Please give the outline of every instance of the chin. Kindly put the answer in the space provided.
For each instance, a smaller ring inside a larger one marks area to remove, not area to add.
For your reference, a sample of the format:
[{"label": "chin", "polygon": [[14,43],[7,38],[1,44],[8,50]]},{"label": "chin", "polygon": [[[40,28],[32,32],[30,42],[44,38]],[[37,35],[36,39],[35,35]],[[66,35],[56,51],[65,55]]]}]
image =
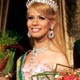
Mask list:
[{"label": "chin", "polygon": [[32,36],[32,37],[38,39],[36,38],[41,38],[37,36]]},{"label": "chin", "polygon": [[41,37],[39,35],[35,34],[30,36],[34,37],[32,38],[36,38]]},{"label": "chin", "polygon": [[40,39],[42,37],[38,36],[32,36],[32,38],[36,39]]}]

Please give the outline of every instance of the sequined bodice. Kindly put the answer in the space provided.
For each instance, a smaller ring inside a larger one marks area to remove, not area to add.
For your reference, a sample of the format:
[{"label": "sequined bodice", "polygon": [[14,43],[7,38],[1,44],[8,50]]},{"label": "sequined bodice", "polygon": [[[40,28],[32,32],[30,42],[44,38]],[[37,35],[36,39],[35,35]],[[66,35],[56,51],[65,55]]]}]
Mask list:
[{"label": "sequined bodice", "polygon": [[[26,65],[22,68],[23,76],[24,80],[32,80],[30,78],[32,77],[30,76],[41,72],[48,71],[52,70],[53,66],[49,65],[45,62],[42,62],[38,64],[32,64],[28,69],[28,66]],[[47,80],[45,79],[40,79],[43,80]],[[35,80],[36,80],[36,79],[35,78]]]}]

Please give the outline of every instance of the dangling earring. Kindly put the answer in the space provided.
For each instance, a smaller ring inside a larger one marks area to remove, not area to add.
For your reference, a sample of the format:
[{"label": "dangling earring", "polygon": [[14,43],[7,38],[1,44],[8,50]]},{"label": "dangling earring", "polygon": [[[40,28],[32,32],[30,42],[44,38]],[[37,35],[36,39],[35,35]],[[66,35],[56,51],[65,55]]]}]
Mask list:
[{"label": "dangling earring", "polygon": [[48,38],[51,39],[54,37],[53,27],[51,27],[48,33]]},{"label": "dangling earring", "polygon": [[30,33],[29,34],[29,30],[27,34],[28,38],[32,37],[31,36]]}]

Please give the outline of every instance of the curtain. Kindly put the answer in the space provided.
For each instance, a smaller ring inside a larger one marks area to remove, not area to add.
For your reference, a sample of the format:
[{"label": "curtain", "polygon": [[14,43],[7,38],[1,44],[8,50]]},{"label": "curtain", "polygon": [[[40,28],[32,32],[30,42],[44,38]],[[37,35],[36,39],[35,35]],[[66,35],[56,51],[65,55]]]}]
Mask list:
[{"label": "curtain", "polygon": [[9,0],[0,0],[0,33],[1,31],[3,35],[6,29],[7,16],[8,12],[9,2]]}]

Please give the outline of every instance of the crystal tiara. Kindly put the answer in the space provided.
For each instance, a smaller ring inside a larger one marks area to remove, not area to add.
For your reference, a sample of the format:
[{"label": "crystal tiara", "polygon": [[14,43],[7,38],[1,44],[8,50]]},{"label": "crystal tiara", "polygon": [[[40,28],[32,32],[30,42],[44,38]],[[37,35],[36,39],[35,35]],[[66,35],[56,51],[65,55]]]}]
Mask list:
[{"label": "crystal tiara", "polygon": [[28,0],[26,3],[27,8],[32,4],[36,2],[39,2],[44,3],[48,5],[52,8],[53,8],[54,11],[57,11],[58,6],[56,2],[53,0]]}]

